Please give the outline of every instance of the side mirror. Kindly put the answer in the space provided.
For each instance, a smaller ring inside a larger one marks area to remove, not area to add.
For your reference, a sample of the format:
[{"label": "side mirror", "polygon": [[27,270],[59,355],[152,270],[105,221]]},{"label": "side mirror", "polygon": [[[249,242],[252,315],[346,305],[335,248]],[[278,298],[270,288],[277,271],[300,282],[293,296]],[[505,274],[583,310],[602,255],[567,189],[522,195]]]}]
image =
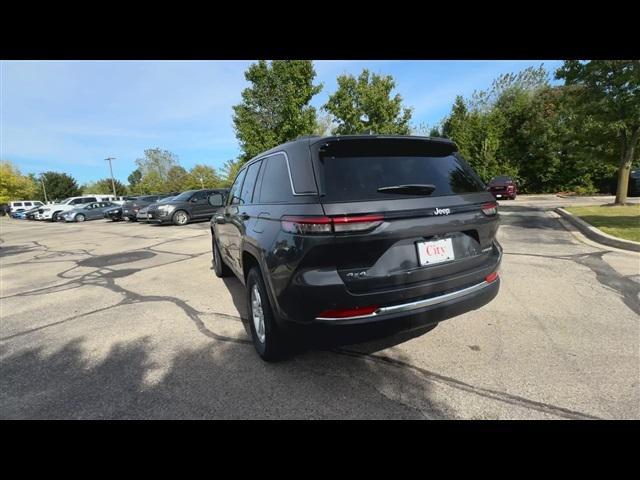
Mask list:
[{"label": "side mirror", "polygon": [[208,198],[208,202],[211,206],[215,207],[219,207],[223,206],[223,199],[224,201],[222,194],[218,193],[213,193],[215,194],[211,194]]}]

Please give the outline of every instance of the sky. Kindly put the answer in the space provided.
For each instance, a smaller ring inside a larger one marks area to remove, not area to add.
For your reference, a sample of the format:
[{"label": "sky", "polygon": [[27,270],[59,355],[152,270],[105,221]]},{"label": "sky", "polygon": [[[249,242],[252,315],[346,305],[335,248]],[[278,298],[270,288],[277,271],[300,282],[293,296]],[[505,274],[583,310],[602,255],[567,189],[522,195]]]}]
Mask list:
[{"label": "sky", "polygon": [[[0,61],[0,159],[13,161],[24,174],[51,170],[69,173],[82,183],[110,176],[106,157],[115,157],[113,164],[114,176],[124,183],[146,148],[162,148],[177,154],[181,165],[188,169],[198,163],[220,168],[226,160],[236,158],[240,152],[232,122],[232,106],[240,102],[242,90],[248,86],[243,73],[253,61]],[[545,65],[551,77],[562,62],[557,60],[513,61],[315,61],[316,83],[323,83],[323,90],[311,100],[311,104],[319,109],[337,88],[336,77],[342,74],[358,75],[364,67],[375,73],[394,75],[396,92],[402,96],[404,105],[413,107],[412,125],[437,125],[449,112],[456,95],[470,96],[474,91],[488,88],[494,78],[503,73],[517,72],[529,66]]]}]

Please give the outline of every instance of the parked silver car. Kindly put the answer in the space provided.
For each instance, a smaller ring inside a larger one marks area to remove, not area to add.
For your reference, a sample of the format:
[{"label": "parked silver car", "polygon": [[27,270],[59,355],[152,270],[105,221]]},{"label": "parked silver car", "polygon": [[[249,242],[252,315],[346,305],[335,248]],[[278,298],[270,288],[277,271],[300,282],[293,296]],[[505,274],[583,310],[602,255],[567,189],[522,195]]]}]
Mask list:
[{"label": "parked silver car", "polygon": [[148,210],[151,207],[155,208],[160,205],[171,202],[177,195],[163,198],[154,203],[151,204],[144,207],[139,210],[136,216],[137,221],[142,221],[146,222],[149,221]]},{"label": "parked silver car", "polygon": [[104,219],[104,211],[120,205],[105,200],[104,202],[94,202],[78,208],[75,208],[60,215],[65,222],[82,222],[86,220]]}]

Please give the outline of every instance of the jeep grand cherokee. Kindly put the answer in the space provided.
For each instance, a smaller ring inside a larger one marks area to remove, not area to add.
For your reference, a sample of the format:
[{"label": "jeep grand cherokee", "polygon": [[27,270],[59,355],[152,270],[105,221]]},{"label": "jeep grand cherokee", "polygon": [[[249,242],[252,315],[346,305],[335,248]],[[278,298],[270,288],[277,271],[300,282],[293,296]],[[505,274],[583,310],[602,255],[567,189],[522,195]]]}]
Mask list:
[{"label": "jeep grand cherokee", "polygon": [[368,135],[364,136],[306,137],[278,146],[248,161],[239,172],[224,204],[221,195],[210,196],[211,205],[224,207],[211,220],[214,272],[220,277],[234,273],[246,287],[250,329],[255,349],[264,360],[274,360],[285,351],[288,327],[292,324],[360,325],[364,330],[372,322],[396,322],[410,318],[412,325],[429,325],[483,306],[496,296],[499,288],[498,269],[503,251],[495,238],[499,221],[496,201],[450,140],[421,137]]}]

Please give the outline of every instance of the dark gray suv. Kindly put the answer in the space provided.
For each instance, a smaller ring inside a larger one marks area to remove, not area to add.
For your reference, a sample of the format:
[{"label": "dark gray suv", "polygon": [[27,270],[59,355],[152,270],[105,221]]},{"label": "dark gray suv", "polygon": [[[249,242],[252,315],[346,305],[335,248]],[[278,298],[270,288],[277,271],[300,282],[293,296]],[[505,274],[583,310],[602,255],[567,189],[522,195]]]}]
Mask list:
[{"label": "dark gray suv", "polygon": [[147,217],[149,222],[161,224],[166,223],[172,223],[179,226],[184,225],[192,221],[204,220],[208,221],[217,210],[217,208],[212,206],[208,201],[208,197],[213,194],[219,194],[223,199],[228,189],[200,189],[186,191],[174,196],[170,201],[153,203],[148,206],[147,213]]},{"label": "dark gray suv", "polygon": [[373,323],[388,322],[414,328],[430,325],[485,305],[497,295],[499,287],[498,270],[503,252],[496,239],[499,220],[496,201],[458,152],[455,144],[448,140],[422,137],[369,135],[365,136],[305,137],[269,150],[246,163],[239,173],[223,206],[222,196],[210,196],[211,205],[224,207],[211,220],[214,272],[220,277],[234,273],[246,287],[250,329],[256,350],[265,361],[278,358],[284,353],[291,325],[358,325],[362,330]]}]

